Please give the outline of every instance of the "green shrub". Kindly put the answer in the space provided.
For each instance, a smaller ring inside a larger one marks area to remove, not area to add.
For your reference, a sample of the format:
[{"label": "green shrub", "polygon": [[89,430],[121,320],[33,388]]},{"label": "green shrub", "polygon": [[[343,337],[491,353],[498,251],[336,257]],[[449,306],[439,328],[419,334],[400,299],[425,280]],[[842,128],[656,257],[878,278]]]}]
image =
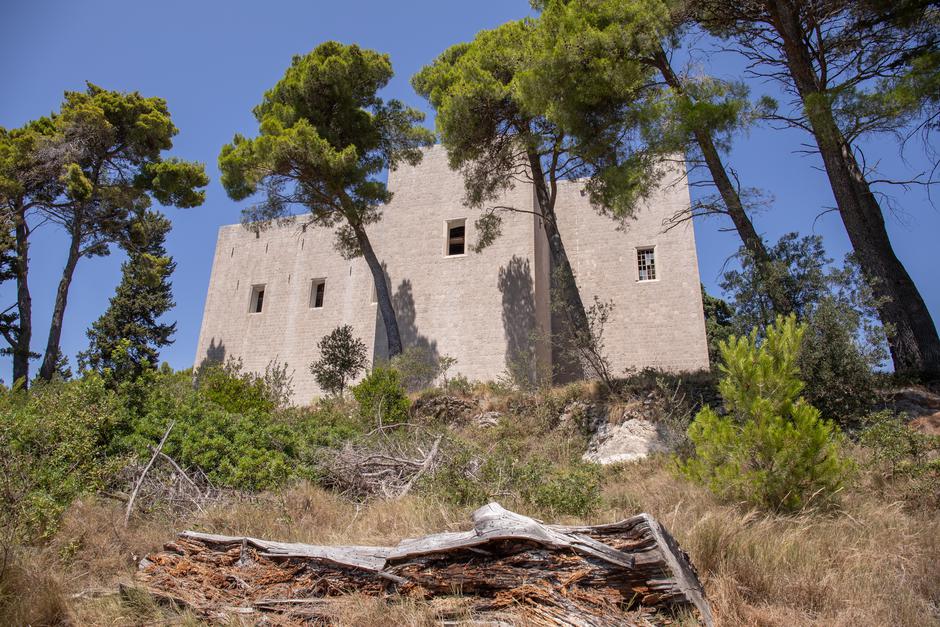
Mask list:
[{"label": "green shrub", "polygon": [[689,477],[704,484],[721,497],[731,500],[741,500],[766,508],[791,511],[800,509],[814,499],[823,501],[833,496],[842,484],[852,465],[840,455],[843,438],[840,431],[833,423],[821,419],[818,411],[799,396],[804,384],[798,378],[797,358],[805,329],[790,315],[767,328],[764,341],[759,344],[756,330],[748,337],[735,337],[721,344],[722,359],[719,389],[728,415],[720,415],[706,405],[698,414],[687,432],[695,450],[694,456],[681,463],[682,470]]},{"label": "green shrub", "polygon": [[504,499],[508,496],[516,497],[523,505],[536,508],[549,514],[587,515],[594,511],[600,502],[600,471],[596,466],[577,462],[569,464],[554,464],[540,454],[533,455],[526,459],[523,443],[505,438],[489,450],[463,441],[453,442],[445,457],[447,462],[434,475],[430,488],[444,500],[462,506],[480,506],[493,499]]},{"label": "green shrub", "polygon": [[144,375],[139,381],[142,385],[143,393],[133,419],[131,432],[121,440],[124,447],[142,457],[147,455],[147,447],[155,445],[172,420],[175,424],[163,450],[184,467],[197,467],[203,470],[211,481],[219,485],[242,489],[261,489],[277,487],[293,476],[304,472],[292,462],[297,456],[301,442],[300,432],[272,418],[271,410],[273,403],[267,398],[261,382],[247,381],[219,368],[206,373],[198,388],[193,388],[188,372]]},{"label": "green shrub", "polygon": [[588,515],[596,509],[600,501],[600,471],[597,465],[579,463],[568,466],[553,465],[543,460],[536,459],[524,465],[516,481],[522,498],[545,511],[555,514],[564,514],[582,516]]},{"label": "green shrub", "polygon": [[213,402],[226,411],[239,413],[250,412],[259,412],[266,413],[275,409],[276,403],[266,385],[263,377],[250,373],[244,373],[241,360],[230,359],[223,364],[208,364],[200,368],[196,375],[196,385],[203,397]]},{"label": "green shrub", "polygon": [[940,436],[924,434],[909,426],[906,416],[886,410],[867,415],[863,420],[859,441],[870,452],[869,467],[879,473],[883,480],[894,482],[901,481],[907,484],[901,491],[907,501],[921,505],[940,507]]},{"label": "green shrub", "polygon": [[321,389],[335,395],[342,395],[348,382],[355,379],[365,368],[367,364],[367,348],[362,340],[354,336],[352,327],[348,324],[336,328],[320,340],[317,345],[321,357],[310,366],[310,370]]},{"label": "green shrub", "polygon": [[472,393],[474,386],[467,377],[461,374],[459,374],[451,378],[450,378],[444,383],[443,388],[447,393],[460,396],[468,396]]},{"label": "green shrub", "polygon": [[108,454],[108,444],[125,416],[114,393],[107,389],[101,376],[90,374],[80,380],[36,385],[28,391],[0,391],[0,466],[3,488],[0,492],[0,534],[5,542],[32,542],[54,533],[63,511],[73,499],[82,494],[103,488],[127,460]]},{"label": "green shrub", "polygon": [[361,416],[368,421],[373,420],[377,423],[384,423],[388,424],[408,421],[410,401],[402,384],[399,372],[393,368],[377,366],[357,385],[352,388],[352,393],[359,406]]},{"label": "green shrub", "polygon": [[246,490],[275,489],[294,479],[315,477],[316,449],[325,446],[336,447],[363,431],[361,422],[350,417],[351,408],[340,400],[325,400],[312,407],[274,408],[278,392],[271,390],[270,378],[242,373],[239,368],[214,367],[202,373],[197,387],[193,387],[190,372],[152,372],[144,374],[127,393],[125,399],[135,399],[130,429],[120,439],[120,447],[141,457],[159,440],[172,419],[175,425],[163,449],[184,467],[200,469],[217,485]]},{"label": "green shrub", "polygon": [[442,386],[446,388],[448,381],[447,374],[450,368],[454,366],[457,360],[447,355],[439,355],[436,350],[426,346],[414,345],[408,347],[401,353],[391,360],[391,366],[400,373],[402,384],[408,392],[418,392],[432,387],[438,379],[441,379]]}]

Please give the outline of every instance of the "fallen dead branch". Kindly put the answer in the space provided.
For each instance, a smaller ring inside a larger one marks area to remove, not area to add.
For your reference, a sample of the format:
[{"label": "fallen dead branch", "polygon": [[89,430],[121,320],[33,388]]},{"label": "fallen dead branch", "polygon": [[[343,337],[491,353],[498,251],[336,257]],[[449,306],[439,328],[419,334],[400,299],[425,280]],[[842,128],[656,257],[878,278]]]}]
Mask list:
[{"label": "fallen dead branch", "polygon": [[321,465],[325,476],[325,484],[353,499],[365,499],[376,496],[397,500],[408,494],[421,477],[434,470],[438,462],[438,454],[443,436],[436,437],[432,442],[422,431],[405,438],[390,438],[379,428],[377,437],[367,438],[355,444],[347,443],[345,447],[337,451],[324,449]]},{"label": "fallen dead branch", "polygon": [[226,622],[235,615],[276,613],[278,624],[331,623],[330,602],[351,592],[384,597],[395,594],[430,600],[462,596],[475,614],[511,616],[513,622],[532,625],[646,625],[663,623],[659,613],[692,613],[708,626],[712,624],[711,612],[693,567],[665,529],[647,513],[617,523],[579,527],[547,525],[490,503],[473,513],[473,529],[465,532],[450,532],[401,541],[396,547],[329,547],[184,532],[163,551],[142,559],[137,578],[142,587],[160,600],[189,608],[207,618]]},{"label": "fallen dead branch", "polygon": [[214,485],[200,468],[186,470],[171,457],[153,447],[148,447],[151,454],[157,453],[147,473],[142,472],[146,466],[142,460],[132,460],[116,478],[116,483],[126,485],[126,489],[107,492],[105,496],[124,502],[126,507],[132,491],[136,489],[134,504],[134,515],[161,513],[166,516],[181,517],[197,511],[201,512],[211,505],[241,501],[257,501],[260,496]]},{"label": "fallen dead branch", "polygon": [[142,471],[134,487],[127,504],[124,520],[124,528],[128,526],[133,507],[141,486],[148,472],[160,453],[167,439],[175,424],[175,421],[171,421],[157,447],[154,451],[149,461]]}]

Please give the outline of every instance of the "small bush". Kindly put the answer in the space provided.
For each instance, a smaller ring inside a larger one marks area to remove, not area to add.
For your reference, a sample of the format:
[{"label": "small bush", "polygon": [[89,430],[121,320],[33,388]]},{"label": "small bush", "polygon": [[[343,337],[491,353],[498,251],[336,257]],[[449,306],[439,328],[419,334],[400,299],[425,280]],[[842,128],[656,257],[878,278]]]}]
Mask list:
[{"label": "small bush", "polygon": [[443,386],[443,389],[448,393],[461,396],[468,396],[473,392],[474,386],[466,376],[462,375],[456,375],[455,377],[449,378]]},{"label": "small bush", "polygon": [[402,384],[399,372],[393,368],[380,366],[375,368],[360,383],[352,388],[352,393],[359,406],[361,416],[367,420],[374,420],[376,424],[406,422],[409,415],[410,401]]},{"label": "small bush", "polygon": [[36,385],[29,392],[4,390],[0,395],[0,473],[3,479],[3,488],[0,492],[0,542],[32,542],[48,536],[55,531],[63,511],[76,496],[103,488],[126,460],[108,454],[108,443],[117,431],[124,416],[117,398],[99,375],[89,374],[80,380]]},{"label": "small bush", "polygon": [[348,382],[355,379],[365,368],[367,364],[367,348],[362,340],[354,336],[352,327],[348,324],[336,328],[320,340],[317,346],[320,352],[320,359],[310,365],[310,369],[320,387],[324,390],[335,395],[342,395]]},{"label": "small bush", "polygon": [[842,434],[835,425],[820,418],[818,411],[799,396],[803,386],[797,375],[797,357],[805,329],[791,316],[767,328],[765,340],[759,345],[756,330],[749,337],[737,337],[721,344],[722,363],[719,387],[728,415],[720,415],[707,406],[698,413],[687,433],[695,449],[695,455],[680,465],[687,476],[704,484],[721,497],[731,500],[742,500],[765,508],[791,511],[800,509],[814,499],[823,501],[833,496],[841,486],[850,468],[850,463],[841,457]]},{"label": "small bush", "polygon": [[[277,403],[263,377],[243,370],[243,365],[240,359],[229,359],[223,364],[210,363],[200,368],[196,374],[196,386],[204,397],[216,404],[226,411],[235,413],[256,412],[268,413],[277,407]],[[148,387],[146,383],[141,387]]]},{"label": "small bush", "polygon": [[859,440],[871,455],[867,466],[879,473],[884,482],[905,483],[900,492],[907,501],[923,506],[935,507],[940,506],[940,436],[924,434],[909,426],[906,417],[886,410],[871,414],[863,419]]},{"label": "small bush", "polygon": [[391,360],[391,366],[400,373],[402,385],[410,392],[418,392],[431,387],[440,379],[443,386],[447,385],[447,371],[456,364],[456,359],[445,355],[438,355],[436,351],[428,347],[415,345],[408,347],[400,354]]},{"label": "small bush", "polygon": [[569,466],[556,466],[544,461],[534,461],[524,465],[517,481],[521,495],[524,499],[545,511],[558,514],[585,516],[593,512],[600,503],[600,471],[597,465],[579,463]]},{"label": "small bush", "polygon": [[446,501],[462,506],[480,506],[495,498],[516,497],[522,504],[550,514],[587,515],[594,511],[600,503],[600,470],[596,466],[577,462],[556,465],[537,453],[525,459],[525,450],[520,442],[504,439],[489,451],[463,441],[455,442],[446,455],[447,462],[435,473],[431,489]]}]

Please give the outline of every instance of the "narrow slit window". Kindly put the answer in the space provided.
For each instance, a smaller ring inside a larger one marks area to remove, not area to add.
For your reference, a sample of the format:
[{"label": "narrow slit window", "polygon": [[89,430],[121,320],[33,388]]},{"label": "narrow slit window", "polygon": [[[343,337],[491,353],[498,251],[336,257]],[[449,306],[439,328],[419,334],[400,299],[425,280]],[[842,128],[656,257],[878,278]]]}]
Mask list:
[{"label": "narrow slit window", "polygon": [[249,313],[261,313],[263,309],[265,293],[265,285],[254,285],[252,289],[249,308]]},{"label": "narrow slit window", "polygon": [[638,281],[651,281],[657,278],[656,270],[655,249],[651,247],[645,248],[637,249],[637,262],[639,274]]},{"label": "narrow slit window", "polygon": [[458,220],[452,220],[447,222],[447,229],[446,252],[446,256],[456,256],[465,254],[466,246],[466,219],[460,219]]},{"label": "narrow slit window", "polygon": [[314,279],[311,286],[310,307],[317,309],[322,308],[324,304],[325,290],[325,279]]}]

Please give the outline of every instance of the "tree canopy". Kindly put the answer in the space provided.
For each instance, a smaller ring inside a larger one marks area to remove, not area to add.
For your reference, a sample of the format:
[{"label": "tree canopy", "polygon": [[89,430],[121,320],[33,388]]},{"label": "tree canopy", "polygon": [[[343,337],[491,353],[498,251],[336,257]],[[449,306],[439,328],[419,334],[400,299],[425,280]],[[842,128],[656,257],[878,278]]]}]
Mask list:
[{"label": "tree canopy", "polygon": [[500,235],[502,211],[532,212],[529,207],[507,207],[494,204],[504,191],[519,183],[534,184],[537,213],[545,230],[551,263],[553,313],[560,318],[566,343],[579,345],[590,341],[590,327],[554,212],[559,181],[584,179],[595,208],[623,219],[631,214],[638,199],[648,194],[654,181],[654,168],[630,167],[639,154],[631,150],[631,135],[626,133],[635,100],[649,77],[649,70],[631,58],[616,59],[598,53],[604,42],[591,40],[582,46],[568,46],[550,26],[538,20],[520,20],[478,33],[472,42],[454,45],[414,76],[412,85],[437,110],[436,127],[448,154],[451,167],[463,172],[467,205],[483,210],[477,222],[478,252]]},{"label": "tree canopy", "polygon": [[174,158],[164,159],[161,153],[172,148],[172,138],[179,132],[170,117],[166,101],[158,97],[145,97],[136,92],[110,91],[89,83],[85,92],[66,92],[62,107],[53,119],[54,130],[50,138],[37,146],[39,159],[58,175],[61,187],[53,199],[36,205],[43,218],[62,227],[69,236],[68,254],[57,292],[49,334],[40,374],[43,379],[49,380],[54,372],[68,293],[75,267],[80,258],[110,254],[110,244],[124,238],[130,225],[148,209],[154,200],[164,205],[188,208],[201,205],[205,198],[204,187],[209,183],[203,165]]},{"label": "tree canopy", "polygon": [[389,340],[389,357],[401,352],[401,343],[383,269],[370,244],[365,227],[380,221],[382,205],[391,199],[391,193],[378,177],[386,168],[395,169],[400,163],[417,164],[422,158],[421,148],[433,144],[433,134],[419,124],[425,115],[397,100],[383,101],[376,93],[386,85],[393,74],[389,56],[355,46],[326,41],[306,56],[296,56],[281,80],[267,92],[253,113],[259,124],[259,136],[252,138],[236,135],[232,143],[223,147],[219,159],[223,186],[234,200],[244,200],[259,193],[260,199],[244,211],[244,221],[253,228],[264,228],[269,221],[289,217],[296,206],[309,211],[308,224],[336,228],[336,248],[348,258],[364,255],[373,276],[378,300]]},{"label": "tree canopy", "polygon": [[80,366],[108,374],[115,382],[139,375],[145,368],[157,366],[159,358],[159,349],[172,343],[177,323],[160,322],[160,317],[174,307],[170,278],[177,264],[167,254],[164,244],[171,222],[159,212],[147,211],[130,226],[128,239],[123,246],[128,254],[128,259],[122,266],[122,277],[108,308],[87,332],[90,347],[78,356]]}]

